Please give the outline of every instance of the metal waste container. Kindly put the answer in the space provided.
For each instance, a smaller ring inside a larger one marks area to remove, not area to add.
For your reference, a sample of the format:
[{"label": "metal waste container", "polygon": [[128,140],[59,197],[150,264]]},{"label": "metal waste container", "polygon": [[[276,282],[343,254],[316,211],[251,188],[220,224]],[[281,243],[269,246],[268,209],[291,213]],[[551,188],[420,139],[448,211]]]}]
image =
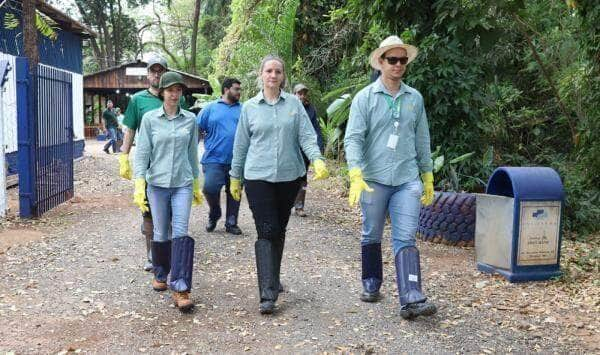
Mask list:
[{"label": "metal waste container", "polygon": [[555,170],[545,167],[500,167],[494,171],[489,180],[485,194],[477,194],[475,244],[478,270],[488,273],[499,273],[511,282],[519,282],[549,279],[560,275],[559,263],[562,234],[561,229],[561,218],[564,201],[564,192],[562,183],[558,174]]}]

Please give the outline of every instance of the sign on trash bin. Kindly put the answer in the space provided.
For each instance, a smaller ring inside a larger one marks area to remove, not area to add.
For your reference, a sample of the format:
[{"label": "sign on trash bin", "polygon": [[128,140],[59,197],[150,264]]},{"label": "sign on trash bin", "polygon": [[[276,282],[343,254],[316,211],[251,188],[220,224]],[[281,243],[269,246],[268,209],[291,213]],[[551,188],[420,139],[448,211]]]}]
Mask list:
[{"label": "sign on trash bin", "polygon": [[495,170],[488,183],[486,194],[477,194],[477,209],[475,239],[478,270],[485,272],[501,274],[511,282],[519,282],[549,279],[560,275],[561,218],[564,201],[564,190],[558,174],[553,169],[544,167],[502,167]]}]

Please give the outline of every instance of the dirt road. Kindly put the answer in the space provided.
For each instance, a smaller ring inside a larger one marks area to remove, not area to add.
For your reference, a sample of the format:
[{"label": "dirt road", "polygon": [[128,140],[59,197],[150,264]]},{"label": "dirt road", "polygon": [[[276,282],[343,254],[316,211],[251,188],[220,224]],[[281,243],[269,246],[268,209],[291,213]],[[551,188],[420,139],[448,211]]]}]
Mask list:
[{"label": "dirt road", "polygon": [[[359,210],[346,207],[338,180],[311,183],[307,200],[308,218],[291,218],[282,270],[282,280],[288,290],[280,296],[278,313],[270,317],[258,314],[257,287],[253,249],[256,233],[246,201],[241,206],[240,226],[245,235],[233,236],[226,234],[221,220],[216,232],[208,234],[203,230],[208,211],[205,205],[192,209],[191,234],[196,240],[193,298],[197,305],[193,314],[182,314],[172,307],[168,293],[155,293],[150,286],[151,275],[143,271],[144,245],[140,231],[140,214],[131,202],[132,183],[118,178],[117,156],[100,153],[96,144],[92,142],[84,159],[76,163],[76,197],[37,220],[25,222],[13,217],[3,224],[0,245],[0,352],[33,353],[81,352],[120,353],[142,352],[157,353],[266,353],[328,352],[359,353],[423,353],[590,352],[599,351],[599,286],[594,271],[579,266],[579,273],[569,272],[569,280],[514,285],[475,270],[474,250],[420,243],[426,292],[440,309],[435,317],[408,322],[399,317],[393,263],[386,231],[383,301],[375,305],[359,302],[360,281]],[[566,269],[591,246],[565,242],[564,257]]]}]

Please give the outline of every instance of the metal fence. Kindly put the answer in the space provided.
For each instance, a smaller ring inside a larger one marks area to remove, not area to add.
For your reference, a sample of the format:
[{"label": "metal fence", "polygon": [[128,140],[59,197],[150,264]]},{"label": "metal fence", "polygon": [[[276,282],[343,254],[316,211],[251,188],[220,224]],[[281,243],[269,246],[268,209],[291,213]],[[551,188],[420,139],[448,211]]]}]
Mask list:
[{"label": "metal fence", "polygon": [[29,75],[27,61],[23,58],[17,58],[17,82],[19,157],[20,217],[37,217],[63,202],[73,197],[74,192],[73,177],[73,116],[72,93],[72,75],[68,72],[39,64],[35,75]]}]

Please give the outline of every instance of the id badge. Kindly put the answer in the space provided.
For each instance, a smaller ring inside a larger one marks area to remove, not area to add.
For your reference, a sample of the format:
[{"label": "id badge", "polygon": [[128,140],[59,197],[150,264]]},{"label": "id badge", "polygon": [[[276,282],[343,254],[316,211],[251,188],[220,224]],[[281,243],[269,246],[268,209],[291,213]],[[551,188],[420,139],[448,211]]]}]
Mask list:
[{"label": "id badge", "polygon": [[399,137],[398,135],[394,134],[390,134],[389,139],[388,137],[387,147],[393,150],[395,150],[396,149]]}]

